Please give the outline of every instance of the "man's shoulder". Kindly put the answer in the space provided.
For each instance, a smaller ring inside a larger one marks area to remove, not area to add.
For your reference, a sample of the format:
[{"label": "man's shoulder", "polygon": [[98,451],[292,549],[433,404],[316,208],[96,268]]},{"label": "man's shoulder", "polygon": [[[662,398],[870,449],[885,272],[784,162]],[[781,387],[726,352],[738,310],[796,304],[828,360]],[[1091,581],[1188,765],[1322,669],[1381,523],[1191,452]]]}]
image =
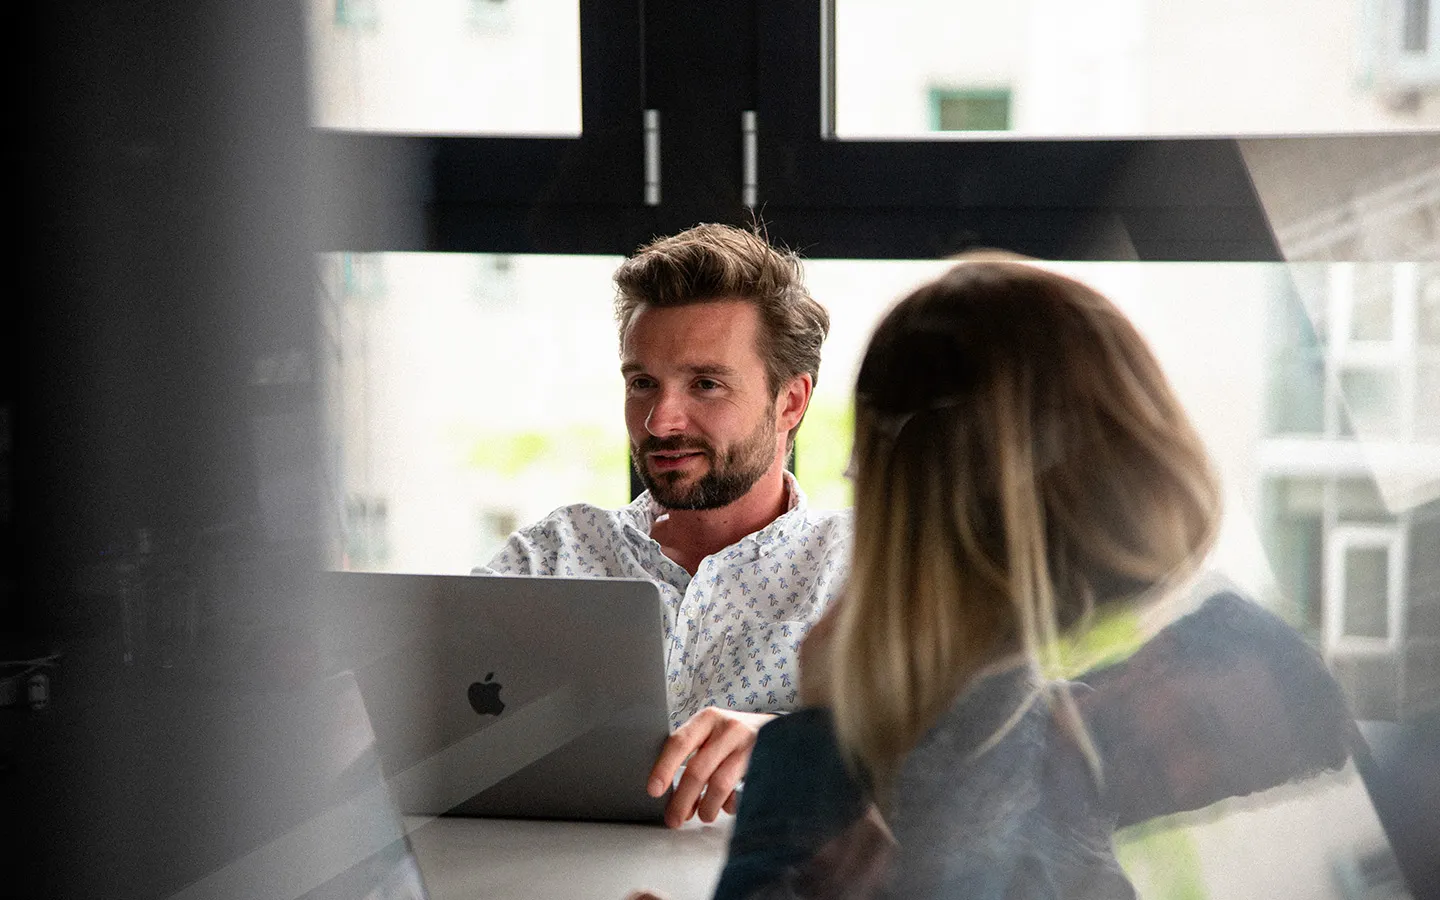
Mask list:
[{"label": "man's shoulder", "polygon": [[512,535],[511,540],[537,546],[567,546],[578,543],[609,543],[619,539],[627,526],[644,529],[644,523],[639,520],[633,506],[616,509],[602,507],[587,503],[576,503],[559,507],[532,523],[519,529]]},{"label": "man's shoulder", "polygon": [[636,525],[634,507],[611,509],[587,503],[575,503],[556,508],[545,516],[513,532],[488,565],[474,570],[476,574],[555,574],[568,554],[582,553],[591,558],[591,564],[613,557],[620,543],[626,525]]},{"label": "man's shoulder", "polygon": [[823,526],[840,526],[849,527],[853,521],[853,510],[848,508],[838,509],[811,509],[805,511],[807,520]]},{"label": "man's shoulder", "polygon": [[630,506],[614,509],[581,502],[558,507],[543,517],[520,529],[516,533],[542,533],[570,527],[596,527],[604,525],[621,525],[633,518]]},{"label": "man's shoulder", "polygon": [[839,540],[848,539],[853,531],[853,515],[851,509],[818,509],[807,508],[795,511],[799,513],[797,525],[800,531],[806,534],[819,534]]}]

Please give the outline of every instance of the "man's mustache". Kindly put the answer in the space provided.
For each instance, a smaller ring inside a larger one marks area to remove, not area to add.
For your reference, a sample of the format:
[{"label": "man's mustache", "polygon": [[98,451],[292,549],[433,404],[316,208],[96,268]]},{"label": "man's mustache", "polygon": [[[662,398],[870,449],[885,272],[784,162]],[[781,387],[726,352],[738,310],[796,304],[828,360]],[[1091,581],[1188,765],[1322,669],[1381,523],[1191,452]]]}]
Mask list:
[{"label": "man's mustache", "polygon": [[642,455],[657,452],[702,452],[708,454],[713,454],[713,448],[706,442],[700,439],[681,435],[671,435],[663,438],[652,436],[643,441],[636,449],[638,453]]}]

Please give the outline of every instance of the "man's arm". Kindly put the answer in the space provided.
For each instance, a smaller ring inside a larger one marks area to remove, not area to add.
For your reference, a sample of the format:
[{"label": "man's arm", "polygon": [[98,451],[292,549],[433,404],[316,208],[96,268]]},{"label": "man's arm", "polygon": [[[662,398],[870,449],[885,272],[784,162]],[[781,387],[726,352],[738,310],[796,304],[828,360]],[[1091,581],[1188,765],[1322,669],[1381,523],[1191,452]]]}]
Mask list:
[{"label": "man's arm", "polygon": [[505,543],[486,565],[475,567],[470,574],[477,575],[555,575],[560,540],[553,523],[547,520],[542,520],[526,528],[512,533]]},{"label": "man's arm", "polygon": [[[734,789],[745,776],[760,729],[778,716],[772,714],[740,712],[712,706],[701,710],[675,731],[662,750],[647,787],[649,794],[659,797],[673,781],[680,765],[691,759],[666,811],[666,823],[675,828],[698,813],[704,822],[712,822],[721,810],[735,814],[738,797]],[[825,706],[828,696],[826,674],[828,643],[837,605],[832,599],[822,616],[812,624],[799,648],[799,694],[802,707]]]}]

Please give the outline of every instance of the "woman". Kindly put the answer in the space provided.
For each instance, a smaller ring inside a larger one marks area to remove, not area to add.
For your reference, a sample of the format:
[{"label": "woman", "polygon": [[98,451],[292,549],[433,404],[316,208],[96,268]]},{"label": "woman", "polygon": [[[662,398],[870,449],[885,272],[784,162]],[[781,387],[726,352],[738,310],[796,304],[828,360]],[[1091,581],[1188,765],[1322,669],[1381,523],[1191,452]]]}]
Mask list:
[{"label": "woman", "polygon": [[1062,644],[1107,606],[1151,597],[1190,573],[1213,541],[1220,497],[1205,452],[1146,343],[1112,302],[1080,283],[1010,257],[969,258],[896,304],[873,334],[856,383],[854,469],[856,534],[848,593],[805,641],[801,690],[814,707],[767,726],[755,751],[718,896],[855,896],[1012,898],[1132,896],[1111,849],[1112,818],[1098,802],[1105,772],[1066,684],[1041,675]]}]

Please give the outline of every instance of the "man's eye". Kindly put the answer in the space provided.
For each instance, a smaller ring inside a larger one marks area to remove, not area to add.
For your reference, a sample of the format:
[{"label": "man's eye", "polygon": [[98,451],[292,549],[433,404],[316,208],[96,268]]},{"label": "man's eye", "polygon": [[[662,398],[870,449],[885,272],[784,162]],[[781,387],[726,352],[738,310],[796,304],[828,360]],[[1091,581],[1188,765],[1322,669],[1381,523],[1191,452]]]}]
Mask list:
[{"label": "man's eye", "polygon": [[698,379],[695,383],[696,387],[701,390],[708,391],[717,389],[721,386],[718,382],[712,379]]},{"label": "man's eye", "polygon": [[631,379],[627,386],[631,390],[648,390],[654,386],[653,380],[646,377],[637,377]]}]

